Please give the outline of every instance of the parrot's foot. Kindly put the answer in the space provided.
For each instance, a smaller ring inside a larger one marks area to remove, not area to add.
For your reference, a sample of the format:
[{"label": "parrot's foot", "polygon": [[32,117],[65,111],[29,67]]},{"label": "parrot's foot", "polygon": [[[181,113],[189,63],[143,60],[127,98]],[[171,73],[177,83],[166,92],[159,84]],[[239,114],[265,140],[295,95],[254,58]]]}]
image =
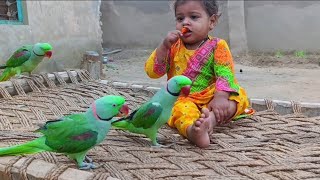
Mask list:
[{"label": "parrot's foot", "polygon": [[93,162],[92,158],[90,158],[87,156],[85,156],[85,160],[84,161],[88,163],[92,163]]},{"label": "parrot's foot", "polygon": [[80,170],[84,170],[95,169],[96,167],[92,162],[90,163],[83,162],[79,168]]},{"label": "parrot's foot", "polygon": [[21,75],[16,75],[15,78],[18,79],[29,78],[30,79],[32,77],[24,75],[19,74]]},{"label": "parrot's foot", "polygon": [[168,148],[174,146],[176,143],[175,142],[167,145],[163,145],[158,143],[152,145],[151,147],[160,148]]}]

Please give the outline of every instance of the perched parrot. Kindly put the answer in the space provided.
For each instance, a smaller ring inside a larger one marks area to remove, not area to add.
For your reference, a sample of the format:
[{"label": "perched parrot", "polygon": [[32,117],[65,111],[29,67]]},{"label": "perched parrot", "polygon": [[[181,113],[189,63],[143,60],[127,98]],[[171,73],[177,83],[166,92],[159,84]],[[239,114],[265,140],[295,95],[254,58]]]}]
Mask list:
[{"label": "perched parrot", "polygon": [[182,75],[178,75],[180,76],[175,76],[168,81],[166,87],[161,89],[147,102],[142,105],[128,116],[118,119],[113,120],[112,126],[119,129],[128,130],[129,132],[146,135],[152,142],[152,146],[162,146],[157,141],[157,134],[159,129],[169,120],[173,106],[181,92],[187,96],[190,92],[190,88],[192,81],[188,78]]},{"label": "perched parrot", "polygon": [[13,76],[15,75],[19,77],[20,77],[22,72],[28,72],[30,76],[31,73],[38,65],[43,59],[45,57],[51,58],[52,54],[52,47],[50,44],[46,43],[37,43],[34,45],[26,45],[22,47],[15,51],[13,55],[8,60],[5,65],[0,66],[0,69],[5,69],[0,77],[0,81],[5,81],[9,79]]},{"label": "perched parrot", "polygon": [[[49,121],[35,132],[41,132],[43,136],[23,144],[4,148],[0,148],[0,156],[30,154],[47,151],[63,153],[77,162],[79,169],[90,169],[95,167],[90,158],[86,157],[86,153],[95,146],[104,140],[111,126],[111,119],[117,115],[123,116],[124,115],[128,115],[129,109],[125,103],[125,99],[120,96],[108,95],[96,100],[86,112],[78,114],[74,114],[66,116],[54,121]],[[90,162],[84,162],[85,158]]]}]

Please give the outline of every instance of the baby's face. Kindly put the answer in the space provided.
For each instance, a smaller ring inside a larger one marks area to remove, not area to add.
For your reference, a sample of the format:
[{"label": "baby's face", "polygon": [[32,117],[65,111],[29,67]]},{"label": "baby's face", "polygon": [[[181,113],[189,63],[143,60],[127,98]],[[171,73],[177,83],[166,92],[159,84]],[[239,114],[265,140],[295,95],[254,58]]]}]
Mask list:
[{"label": "baby's face", "polygon": [[188,28],[188,32],[184,33],[184,35],[182,39],[185,44],[189,44],[191,45],[200,43],[207,37],[209,32],[211,28],[212,21],[211,19],[202,5],[199,1],[188,1],[184,3],[177,6],[175,13],[176,19],[176,29],[181,31],[183,27],[184,27]]}]

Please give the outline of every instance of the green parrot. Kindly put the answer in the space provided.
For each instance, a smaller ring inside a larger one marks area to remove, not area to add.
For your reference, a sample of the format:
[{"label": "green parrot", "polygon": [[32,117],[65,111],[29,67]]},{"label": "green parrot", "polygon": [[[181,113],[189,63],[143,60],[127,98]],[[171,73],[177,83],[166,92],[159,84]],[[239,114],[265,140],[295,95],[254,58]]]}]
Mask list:
[{"label": "green parrot", "polygon": [[[4,148],[0,148],[0,156],[30,154],[47,151],[63,153],[77,162],[79,169],[90,169],[95,167],[91,159],[86,157],[86,153],[95,146],[104,140],[111,126],[111,119],[117,115],[122,116],[128,114],[129,110],[128,106],[125,103],[125,99],[120,96],[108,95],[96,100],[86,112],[78,114],[74,114],[66,116],[54,121],[49,121],[42,127],[35,131],[43,133],[43,136],[23,144]],[[84,159],[89,160],[89,162],[85,162]]]},{"label": "green parrot", "polygon": [[11,77],[15,75],[19,77],[20,77],[22,72],[28,72],[30,76],[31,73],[38,65],[43,59],[45,57],[51,58],[52,54],[52,47],[50,44],[46,43],[37,43],[34,45],[26,45],[22,47],[15,51],[13,55],[8,60],[5,65],[0,66],[0,69],[5,69],[0,77],[0,82],[8,80]]},{"label": "green parrot", "polygon": [[142,105],[128,116],[123,118],[113,120],[112,126],[119,129],[128,130],[129,132],[146,135],[152,142],[152,146],[164,146],[157,142],[157,137],[158,131],[170,118],[173,106],[181,92],[187,96],[190,92],[190,88],[192,81],[188,77],[181,75],[175,76],[168,81],[166,87],[161,89],[147,102]]}]

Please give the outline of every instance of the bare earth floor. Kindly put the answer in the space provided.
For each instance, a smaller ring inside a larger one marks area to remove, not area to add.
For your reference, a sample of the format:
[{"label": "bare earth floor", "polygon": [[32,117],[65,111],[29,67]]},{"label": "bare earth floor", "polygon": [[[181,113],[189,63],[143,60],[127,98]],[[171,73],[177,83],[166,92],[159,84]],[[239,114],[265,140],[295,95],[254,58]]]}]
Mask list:
[{"label": "bare earth floor", "polygon": [[[303,58],[299,58],[292,55],[288,55],[278,58],[273,55],[249,55],[251,56],[234,57],[236,76],[241,86],[245,88],[250,98],[261,98],[259,99],[269,98],[275,100],[280,100],[317,103],[320,103],[320,55],[308,55]],[[151,49],[124,49],[120,52],[115,54],[108,54],[108,63],[104,65],[104,79],[112,81],[126,82],[134,84],[148,85],[150,86],[161,87],[165,84],[166,76],[159,79],[151,79],[144,73],[144,63],[152,51]],[[240,69],[242,69],[242,73],[240,73]]]}]

